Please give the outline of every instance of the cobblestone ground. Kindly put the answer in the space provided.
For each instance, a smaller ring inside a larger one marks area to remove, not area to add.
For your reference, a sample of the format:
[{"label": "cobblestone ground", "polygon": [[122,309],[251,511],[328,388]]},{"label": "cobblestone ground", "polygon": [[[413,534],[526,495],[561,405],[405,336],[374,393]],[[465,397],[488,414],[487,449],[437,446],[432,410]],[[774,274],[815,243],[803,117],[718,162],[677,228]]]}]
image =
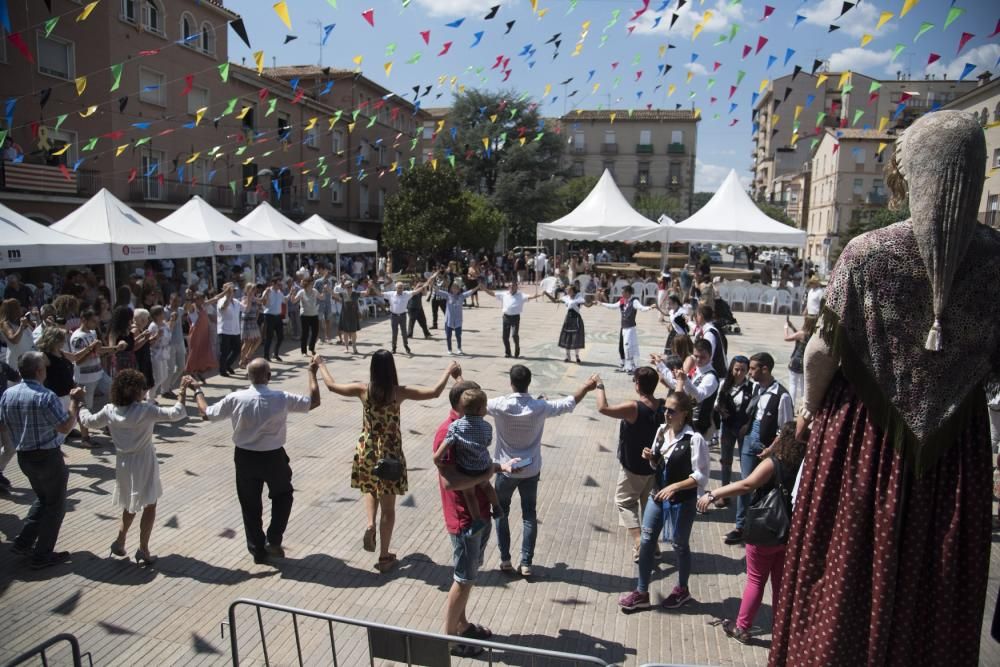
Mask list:
[{"label": "cobblestone ground", "polygon": [[[110,447],[88,452],[70,445],[64,449],[70,469],[68,511],[57,546],[72,551],[72,563],[36,573],[0,547],[0,661],[58,632],[73,632],[98,665],[186,665],[226,663],[230,655],[228,636],[219,638],[230,602],[245,597],[437,632],[450,580],[451,547],[444,531],[430,442],[433,432],[448,412],[446,398],[404,405],[402,418],[411,492],[398,503],[393,549],[401,558],[400,568],[383,576],[375,572],[372,555],[360,549],[364,521],[358,495],[349,485],[351,457],[360,425],[360,403],[324,392],[321,408],[290,420],[287,449],[294,468],[295,504],[286,536],[287,558],[273,565],[255,565],[247,554],[235,491],[229,423],[207,424],[194,418],[157,432],[156,442],[164,492],[151,545],[161,560],[150,570],[107,556],[118,526],[111,502],[115,462]],[[728,640],[715,620],[735,617],[745,577],[742,550],[721,542],[732,523],[732,508],[698,517],[692,534],[694,602],[671,614],[656,609],[626,616],[617,609],[617,596],[634,585],[635,568],[613,505],[618,423],[598,416],[591,396],[573,414],[551,421],[546,428],[538,510],[541,523],[533,579],[509,579],[497,571],[498,555],[493,541],[470,605],[471,619],[491,627],[501,641],[592,655],[626,665],[661,662],[701,665],[765,665],[771,625],[770,595],[756,620],[760,628],[750,647]],[[522,319],[522,351],[535,377],[531,392],[553,396],[569,392],[592,373],[601,373],[612,401],[630,398],[632,389],[625,375],[612,372],[617,363],[617,314],[601,308],[586,309],[587,344],[582,365],[564,364],[556,342],[564,311],[560,305],[530,303]],[[483,308],[466,310],[463,369],[493,396],[509,390],[499,337],[500,314],[493,300],[482,297]],[[782,316],[739,313],[744,335],[730,337],[730,353],[770,351],[780,363],[776,375],[784,381],[789,347],[781,341]],[[431,383],[448,363],[439,329],[432,340],[414,340],[412,358],[396,357],[402,383]],[[0,498],[0,529],[6,542],[15,536],[32,495],[15,462],[7,471],[16,488],[13,497]],[[271,665],[296,664],[295,644],[290,621],[264,613]],[[327,626],[307,620],[300,623],[304,663],[331,664]],[[336,638],[340,665],[368,664],[367,641],[361,632],[338,628]],[[275,386],[294,391],[306,390],[305,360],[295,349],[275,369]],[[322,347],[338,380],[365,380],[368,359],[346,358],[336,346]],[[255,618],[246,610],[239,615],[241,656],[246,664],[263,664]],[[655,313],[639,314],[643,353],[659,349],[666,334]],[[389,345],[389,322],[383,318],[363,328],[359,347],[364,354]],[[653,582],[654,604],[673,587],[675,570],[668,546]],[[1000,576],[1000,537],[994,537],[988,608],[991,614]],[[206,390],[210,402],[245,383],[216,378]],[[1000,664],[1000,653],[984,628],[982,664]],[[516,502],[512,524],[515,548],[521,542]],[[712,451],[713,484],[718,484],[718,451]],[[137,548],[135,529],[127,548]]]}]

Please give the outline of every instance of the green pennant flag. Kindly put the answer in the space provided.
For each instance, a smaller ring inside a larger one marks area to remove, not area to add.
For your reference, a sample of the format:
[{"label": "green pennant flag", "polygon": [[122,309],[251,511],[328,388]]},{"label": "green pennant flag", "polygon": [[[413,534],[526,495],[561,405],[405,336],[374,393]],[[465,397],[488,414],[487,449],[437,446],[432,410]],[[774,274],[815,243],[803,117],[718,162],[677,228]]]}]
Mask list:
[{"label": "green pennant flag", "polygon": [[882,85],[880,82],[876,81],[872,81],[870,85],[869,92],[868,90],[869,95],[876,91],[880,89]]},{"label": "green pennant flag", "polygon": [[240,146],[235,152],[234,154],[238,156],[243,154],[247,148],[244,144],[244,146]]},{"label": "green pennant flag", "polygon": [[448,156],[448,160],[451,165],[454,169],[456,166],[456,159],[454,154]]},{"label": "green pennant flag", "polygon": [[859,120],[865,113],[863,109],[856,109],[854,113],[854,117],[852,122],[852,126],[857,124]]},{"label": "green pennant flag", "polygon": [[734,39],[741,25],[734,23],[731,28],[729,38],[729,40],[731,43]]},{"label": "green pennant flag", "polygon": [[138,140],[135,144],[135,148],[149,142],[151,138],[147,136],[148,137],[143,137]]},{"label": "green pennant flag", "polygon": [[220,77],[223,82],[228,82],[230,66],[230,62],[226,62],[219,65],[218,69]]},{"label": "green pennant flag", "polygon": [[263,153],[261,157],[268,157],[274,153],[274,150],[270,150]]},{"label": "green pennant flag", "polygon": [[270,116],[275,111],[277,102],[277,98],[271,98],[268,102],[268,108],[265,114],[265,117]]},{"label": "green pennant flag", "polygon": [[853,89],[853,85],[849,83],[845,83],[841,91],[842,94],[846,94],[850,93]]},{"label": "green pennant flag", "polygon": [[233,98],[228,101],[227,105],[222,114],[223,117],[229,114],[234,113],[233,112],[238,101],[238,98]]},{"label": "green pennant flag", "polygon": [[627,111],[629,118],[630,118],[633,116],[634,110],[635,109],[629,108]]},{"label": "green pennant flag", "polygon": [[709,78],[708,81],[706,88],[711,89],[714,85],[716,83],[716,79],[714,78]]},{"label": "green pennant flag", "polygon": [[819,142],[819,140],[817,139],[813,139],[811,142],[810,146],[810,150],[814,149],[817,145]]},{"label": "green pennant flag", "polygon": [[714,43],[713,46],[717,46],[727,41],[727,37],[725,35],[721,35]]},{"label": "green pennant flag", "polygon": [[119,89],[121,81],[123,70],[123,64],[117,64],[111,66],[112,83],[110,91],[114,91]]},{"label": "green pennant flag", "polygon": [[55,28],[59,20],[59,16],[48,19],[44,24],[44,35],[47,39]]},{"label": "green pennant flag", "polygon": [[960,16],[965,13],[964,9],[957,7],[951,7],[946,18],[943,29],[947,29],[951,23],[955,21]]},{"label": "green pennant flag", "polygon": [[8,132],[7,130],[0,130],[0,146],[1,146],[5,143]]},{"label": "green pennant flag", "polygon": [[406,64],[414,64],[418,62],[421,58],[422,54],[419,52],[415,52],[406,62]]},{"label": "green pennant flag", "polygon": [[535,142],[539,141],[544,135],[544,132],[538,132],[534,139],[532,140]]},{"label": "green pennant flag", "polygon": [[415,163],[415,159],[414,157],[410,157],[409,160],[409,168],[412,170],[414,167]]},{"label": "green pennant flag", "polygon": [[409,150],[415,150],[418,142],[418,138],[413,138],[411,141],[411,149]]},{"label": "green pennant flag", "polygon": [[898,56],[906,47],[902,44],[898,44],[894,47],[892,56],[889,62],[893,62]]},{"label": "green pennant flag", "polygon": [[370,120],[366,128],[371,128],[375,123],[377,119],[377,116],[373,115],[370,119]]},{"label": "green pennant flag", "polygon": [[615,89],[619,86],[621,82],[621,78],[620,76],[616,76],[613,81],[613,83],[612,88]]},{"label": "green pennant flag", "polygon": [[640,64],[641,58],[641,57],[638,53],[633,59],[631,63],[632,65],[636,65]]},{"label": "green pennant flag", "polygon": [[359,114],[360,114],[360,109],[352,111],[352,122],[356,122]]},{"label": "green pennant flag", "polygon": [[334,117],[334,124],[338,122],[341,119],[343,111],[338,109],[335,114]]},{"label": "green pennant flag", "polygon": [[737,75],[736,84],[734,84],[738,86],[746,75],[746,72],[742,70],[739,70]]},{"label": "green pennant flag", "polygon": [[324,179],[321,187],[324,189],[327,188],[331,179],[328,177]]},{"label": "green pennant flag", "polygon": [[58,131],[62,124],[64,123],[68,116],[68,114],[62,114],[57,117],[57,121],[54,130]]},{"label": "green pennant flag", "polygon": [[386,57],[390,57],[395,53],[397,46],[395,42],[391,42],[386,46],[385,55]]},{"label": "green pennant flag", "polygon": [[819,127],[821,126],[823,121],[827,115],[826,112],[819,112],[817,115],[816,126]]},{"label": "green pennant flag", "polygon": [[237,190],[236,183],[235,179],[229,182],[229,186],[233,194],[235,195]]},{"label": "green pennant flag", "polygon": [[797,134],[800,128],[800,122],[798,121],[794,121],[793,124],[793,134]]},{"label": "green pennant flag", "polygon": [[95,148],[98,141],[98,137],[92,137],[88,142],[80,151],[90,151]]},{"label": "green pennant flag", "polygon": [[319,171],[319,176],[324,176],[328,168],[326,164],[322,164]]},{"label": "green pennant flag", "polygon": [[[529,93],[528,92],[524,92],[518,99],[517,101],[519,102],[524,100],[528,98],[529,97]],[[511,116],[512,117],[517,114],[517,109],[512,109]]]},{"label": "green pennant flag", "polygon": [[935,27],[934,23],[927,22],[923,22],[917,32],[913,40],[914,43],[923,35],[927,32]]},{"label": "green pennant flag", "polygon": [[213,156],[220,150],[221,146],[216,145],[212,149],[208,151],[207,155],[212,156]]}]

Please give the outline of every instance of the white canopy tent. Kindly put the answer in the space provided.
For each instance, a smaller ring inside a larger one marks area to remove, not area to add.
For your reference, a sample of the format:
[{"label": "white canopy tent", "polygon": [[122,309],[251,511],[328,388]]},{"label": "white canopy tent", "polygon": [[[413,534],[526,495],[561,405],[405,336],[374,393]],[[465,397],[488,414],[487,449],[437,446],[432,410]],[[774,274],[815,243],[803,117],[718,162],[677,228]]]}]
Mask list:
[{"label": "white canopy tent", "polygon": [[725,243],[787,247],[804,247],[806,240],[806,232],[774,220],[763,213],[744,190],[734,169],[706,205],[690,217],[682,221],[642,235],[635,240],[648,241]]},{"label": "white canopy tent", "polygon": [[315,214],[301,224],[302,226],[314,232],[335,240],[338,246],[336,256],[336,275],[340,276],[340,253],[377,253],[378,249],[377,241],[356,235],[330,223],[319,216]]},{"label": "white canopy tent", "polygon": [[337,252],[337,242],[321,235],[293,222],[272,207],[266,200],[260,204],[237,223],[265,236],[282,241],[282,272],[287,275],[287,265],[285,253],[295,253],[312,252],[333,254]]},{"label": "white canopy tent", "polygon": [[246,226],[241,226],[221,213],[200,197],[196,195],[179,209],[159,222],[160,226],[180,234],[212,243],[213,248],[212,261],[212,279],[217,275],[216,257],[249,254],[251,258],[251,273],[256,276],[256,267],[255,254],[282,254],[284,247],[282,241],[262,234]]},{"label": "white canopy tent", "polygon": [[108,265],[112,262],[110,244],[89,240],[68,235],[36,222],[0,204],[0,269],[7,271],[42,266],[64,266],[97,264]]},{"label": "white canopy tent", "polygon": [[585,199],[569,214],[551,223],[537,223],[537,240],[635,241],[640,235],[647,234],[654,236],[658,233],[662,235],[662,226],[643,216],[634,210],[621,193],[608,170],[605,170],[598,182]]}]

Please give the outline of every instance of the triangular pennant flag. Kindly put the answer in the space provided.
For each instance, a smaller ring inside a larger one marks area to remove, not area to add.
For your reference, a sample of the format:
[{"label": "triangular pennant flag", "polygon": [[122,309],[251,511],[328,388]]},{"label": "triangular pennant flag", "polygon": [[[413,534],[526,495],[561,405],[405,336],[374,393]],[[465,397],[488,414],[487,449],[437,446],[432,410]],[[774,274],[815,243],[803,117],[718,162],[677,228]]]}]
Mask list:
[{"label": "triangular pennant flag", "polygon": [[370,26],[374,27],[374,8],[368,9],[362,12],[362,16],[366,22],[370,23]]},{"label": "triangular pennant flag", "polygon": [[841,11],[839,16],[843,16],[844,14],[855,6],[855,3],[851,2],[846,2],[846,1],[842,3]]},{"label": "triangular pennant flag", "polygon": [[8,35],[7,38],[30,64],[36,62],[28,46],[22,37],[21,33],[17,32]]},{"label": "triangular pennant flag", "polygon": [[900,18],[904,17],[912,8],[920,0],[904,0],[902,8],[900,14]]},{"label": "triangular pennant flag", "polygon": [[958,78],[958,80],[962,80],[972,72],[975,70],[976,66],[974,63],[965,63],[964,67],[962,72]]},{"label": "triangular pennant flag", "polygon": [[936,61],[940,59],[940,55],[935,53],[930,53],[928,58],[927,65],[929,65]]},{"label": "triangular pennant flag", "polygon": [[76,91],[78,96],[81,96],[86,89],[87,85],[87,76],[79,76],[74,79]]},{"label": "triangular pennant flag", "polygon": [[[44,108],[48,101],[51,95],[52,88],[48,87],[50,88],[45,88],[40,91],[39,96],[40,97],[39,102],[40,108]],[[0,142],[0,146],[2,146],[2,142]]]},{"label": "triangular pennant flag", "polygon": [[902,44],[898,44],[894,47],[892,55],[889,62],[893,62],[898,56],[906,47]]},{"label": "triangular pennant flag", "polygon": [[867,45],[873,38],[874,37],[870,34],[863,34],[860,43],[861,48]]},{"label": "triangular pennant flag", "polygon": [[812,66],[811,73],[814,76],[817,70],[823,63],[823,61],[818,59],[815,59]]},{"label": "triangular pennant flag", "polygon": [[756,56],[766,44],[769,39],[764,36],[759,36],[755,52]]},{"label": "triangular pennant flag", "polygon": [[894,17],[894,13],[887,11],[882,11],[880,16],[875,28],[876,31],[880,29],[886,23]]},{"label": "triangular pennant flag", "polygon": [[967,32],[963,32],[960,38],[956,54],[960,52],[963,48],[975,35]]},{"label": "triangular pennant flag", "polygon": [[796,50],[787,47],[784,59],[783,66],[786,66],[790,59],[794,54]]},{"label": "triangular pennant flag", "polygon": [[264,51],[260,50],[253,53],[253,55],[255,62],[258,75],[262,74],[264,67]]},{"label": "triangular pennant flag", "polygon": [[927,32],[935,27],[934,23],[927,22],[923,22],[914,37],[913,41],[914,43],[923,35]]},{"label": "triangular pennant flag", "polygon": [[286,1],[282,0],[272,5],[275,12],[288,29],[292,30],[292,25]]},{"label": "triangular pennant flag", "polygon": [[94,1],[86,5],[82,10],[77,16],[75,20],[77,22],[81,22],[86,20],[90,15],[99,3],[100,0],[94,0]]},{"label": "triangular pennant flag", "polygon": [[295,35],[289,34],[290,35],[286,35],[284,39],[283,44],[287,44],[299,38]]},{"label": "triangular pennant flag", "polygon": [[185,87],[181,92],[181,96],[187,96],[193,90],[194,74],[186,74],[184,77],[185,83]]},{"label": "triangular pennant flag", "polygon": [[128,96],[123,96],[118,99],[119,105],[119,113],[123,113],[128,104],[129,98]]},{"label": "triangular pennant flag", "polygon": [[949,10],[948,14],[944,23],[943,29],[947,29],[949,25],[953,22],[963,14],[965,13],[965,10],[961,8],[952,6]]},{"label": "triangular pennant flag", "polygon": [[834,24],[830,24],[828,27],[828,33],[831,33],[835,31],[840,29],[840,26]]},{"label": "triangular pennant flag", "polygon": [[[48,19],[44,24],[44,31],[45,37],[49,37],[55,28],[59,20],[59,16]],[[1,0],[5,4],[7,0]]]},{"label": "triangular pennant flag", "polygon": [[228,82],[230,66],[230,62],[226,62],[218,65],[218,70],[220,77],[223,82]]},{"label": "triangular pennant flag", "polygon": [[802,22],[805,21],[806,17],[800,14],[796,14],[793,26],[793,29]]},{"label": "triangular pennant flag", "polygon": [[109,91],[117,91],[120,86],[123,69],[123,64],[117,64],[110,67],[112,80],[112,84]]},{"label": "triangular pennant flag", "polygon": [[229,22],[232,29],[245,44],[248,48],[252,48],[242,17]]}]

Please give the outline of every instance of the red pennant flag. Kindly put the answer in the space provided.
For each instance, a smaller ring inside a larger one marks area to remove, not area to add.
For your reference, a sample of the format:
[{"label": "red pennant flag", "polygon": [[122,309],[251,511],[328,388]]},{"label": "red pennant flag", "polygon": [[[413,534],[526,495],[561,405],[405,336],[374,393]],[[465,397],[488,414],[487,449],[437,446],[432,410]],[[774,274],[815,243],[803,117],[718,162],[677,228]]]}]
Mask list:
[{"label": "red pennant flag", "polygon": [[507,69],[509,65],[510,59],[510,57],[506,57],[503,62],[502,70],[503,69]]},{"label": "red pennant flag", "polygon": [[512,72],[512,70],[506,70],[504,74],[504,76],[502,80],[504,82],[508,80]]},{"label": "red pennant flag", "polygon": [[363,100],[359,103],[358,108],[359,112],[360,111],[367,107],[369,102],[368,100]]},{"label": "red pennant flag", "polygon": [[739,119],[735,118],[733,119],[732,119],[729,125],[731,127],[737,124]]},{"label": "red pennant flag", "polygon": [[[420,31],[421,36],[425,42],[425,44],[429,45],[429,38],[431,33],[430,29],[425,31]],[[502,58],[502,56],[499,57]]]},{"label": "red pennant flag", "polygon": [[715,61],[713,67],[713,72],[717,71],[721,66],[721,63],[717,61]]},{"label": "red pennant flag", "polygon": [[764,36],[760,36],[758,39],[755,55],[757,55],[768,41],[769,39]]},{"label": "red pennant flag", "polygon": [[296,92],[295,96],[291,104],[297,104],[303,99],[305,92],[304,88],[300,87]]},{"label": "red pennant flag", "polygon": [[742,54],[742,58],[745,59],[750,52],[752,51],[752,47],[748,45],[744,45]]},{"label": "red pennant flag", "polygon": [[157,174],[157,180],[159,184],[161,187],[164,185],[165,177],[163,173],[162,172]]},{"label": "red pennant flag", "polygon": [[445,42],[442,49],[437,55],[440,56],[445,54],[448,53],[453,42],[452,41],[448,41],[446,42]]},{"label": "red pennant flag", "polygon": [[764,14],[760,20],[763,21],[770,17],[776,8],[769,5],[764,5]]},{"label": "red pennant flag", "polygon": [[619,62],[612,62],[611,65],[612,70],[615,70],[619,64]]},{"label": "red pennant flag", "polygon": [[398,116],[400,109],[399,107],[395,107],[391,109],[390,115],[392,120],[396,120]]},{"label": "red pennant flag", "polygon": [[907,92],[903,92],[901,95],[900,99],[900,103],[904,103],[908,100],[912,98],[912,94]]},{"label": "red pennant flag", "polygon": [[181,95],[184,96],[188,95],[193,89],[194,75],[192,74],[188,74],[184,76],[185,82],[185,88],[182,90]]},{"label": "red pennant flag", "polygon": [[265,101],[269,95],[269,90],[266,88],[262,88],[258,90],[258,97],[261,102]]},{"label": "red pennant flag", "polygon": [[928,58],[927,65],[929,65],[936,61],[940,59],[940,55],[935,53],[930,53]]},{"label": "red pennant flag", "polygon": [[960,38],[958,48],[956,54],[960,52],[963,48],[975,35],[971,33],[963,32]]},{"label": "red pennant flag", "polygon": [[133,167],[130,171],[127,183],[131,183],[136,180],[137,174],[137,169]]},{"label": "red pennant flag", "polygon": [[111,132],[100,135],[104,138],[114,141],[116,141],[120,139],[124,136],[125,132],[121,130],[116,130]]},{"label": "red pennant flag", "polygon": [[650,103],[646,104],[647,110],[651,110],[653,105]]},{"label": "red pennant flag", "polygon": [[504,56],[502,54],[498,56],[497,55],[497,59],[495,63],[491,68],[491,69],[495,69],[499,67],[501,64],[503,60]]},{"label": "red pennant flag", "polygon": [[834,155],[838,151],[840,146],[839,143],[835,143],[833,147],[832,152]]},{"label": "red pennant flag", "polygon": [[8,35],[8,39],[29,63],[34,63],[34,58],[30,50],[19,32]]},{"label": "red pennant flag", "polygon": [[59,169],[63,176],[66,180],[71,182],[73,180],[70,172],[67,167],[63,164],[59,164]]},{"label": "red pennant flag", "polygon": [[738,87],[731,85],[729,95],[729,99],[731,99],[735,93]]},{"label": "red pennant flag", "polygon": [[1000,33],[1000,19],[998,19],[996,26],[994,30],[991,34],[987,36],[988,39],[993,37]]},{"label": "red pennant flag", "polygon": [[36,121],[32,121],[29,125],[31,133],[32,139],[37,141],[39,137],[40,127],[41,127],[40,122]]},{"label": "red pennant flag", "polygon": [[142,57],[147,57],[154,56],[159,54],[159,49],[149,50],[138,51],[138,55]]},{"label": "red pennant flag", "polygon": [[381,109],[385,105],[385,101],[384,99],[380,99],[371,107],[375,110]]},{"label": "red pennant flag", "polygon": [[710,98],[710,104],[714,104],[717,100],[717,98],[713,96],[711,97]]},{"label": "red pennant flag", "polygon": [[877,92],[871,94],[868,101],[868,105],[870,106],[877,100],[879,96]]},{"label": "red pennant flag", "polygon": [[374,9],[369,9],[362,12],[362,17],[374,28]]},{"label": "red pennant flag", "polygon": [[169,128],[159,132],[157,136],[165,136],[171,134],[175,131],[175,128]]}]

